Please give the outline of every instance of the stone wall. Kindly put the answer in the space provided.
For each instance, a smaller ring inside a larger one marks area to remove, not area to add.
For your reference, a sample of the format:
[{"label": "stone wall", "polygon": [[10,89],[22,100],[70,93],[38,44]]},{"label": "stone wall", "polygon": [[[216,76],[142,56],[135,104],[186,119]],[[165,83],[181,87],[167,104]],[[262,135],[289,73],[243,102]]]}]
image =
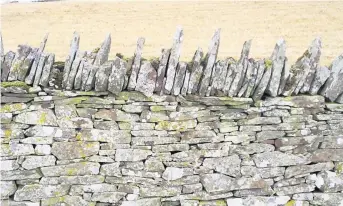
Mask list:
[{"label": "stone wall", "polygon": [[290,68],[285,55],[285,43],[282,39],[277,43],[271,58],[259,60],[249,58],[250,40],[244,44],[241,57],[237,61],[232,58],[217,60],[220,30],[216,31],[206,56],[199,47],[191,62],[179,62],[183,32],[179,27],[171,49],[163,49],[159,59],[146,60],[141,56],[145,38],[139,38],[134,56],[128,59],[118,54],[114,61],[108,60],[111,39],[108,35],[101,46],[91,52],[79,51],[79,35],[75,33],[66,60],[62,65],[55,62],[53,54],[44,52],[47,35],[38,49],[21,44],[16,52],[4,52],[1,46],[1,107],[0,111],[1,131],[0,171],[1,179],[1,205],[27,206],[46,205],[76,205],[162,206],[212,206],[216,205],[239,206],[283,205],[292,206],[320,205],[331,206],[343,204],[343,106],[343,55],[336,57],[329,69],[319,65],[321,44],[319,38],[315,39],[303,56]]}]

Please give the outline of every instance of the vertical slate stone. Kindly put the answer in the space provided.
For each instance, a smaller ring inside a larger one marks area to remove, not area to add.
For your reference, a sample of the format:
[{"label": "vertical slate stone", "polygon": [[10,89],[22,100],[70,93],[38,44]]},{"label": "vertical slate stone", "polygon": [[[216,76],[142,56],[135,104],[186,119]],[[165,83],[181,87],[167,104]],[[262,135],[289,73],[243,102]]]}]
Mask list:
[{"label": "vertical slate stone", "polygon": [[40,58],[37,68],[34,81],[33,85],[35,86],[39,86],[38,85],[40,81],[43,70],[43,68],[48,57],[48,54],[44,53],[43,52],[40,56]]},{"label": "vertical slate stone", "polygon": [[203,70],[203,66],[201,64],[201,60],[203,56],[203,52],[201,48],[198,48],[193,57],[191,69],[191,72],[189,82],[187,93],[190,94],[195,94],[197,93]]},{"label": "vertical slate stone", "polygon": [[[82,71],[78,70],[83,73],[81,73],[81,80],[80,78],[81,84],[81,90],[85,90],[86,83],[88,78],[91,71],[91,69],[96,57],[96,52],[92,52],[88,54],[87,55],[84,59],[83,57],[83,66]],[[75,89],[78,85],[78,78],[75,79],[75,85],[74,83]]]},{"label": "vertical slate stone", "polygon": [[260,66],[265,67],[263,76],[260,82],[256,88],[253,95],[252,96],[253,100],[256,101],[260,100],[264,93],[266,88],[267,88],[268,84],[270,80],[272,71],[271,70],[271,60],[266,60],[265,63],[260,63]]},{"label": "vertical slate stone", "polygon": [[230,91],[231,85],[237,74],[237,65],[235,59],[231,58],[229,58],[228,61],[229,64],[227,74],[225,80],[223,91],[223,93],[226,97]]},{"label": "vertical slate stone", "polygon": [[89,71],[90,70],[87,80],[84,86],[85,91],[89,91],[93,89],[94,88],[95,80],[95,76],[99,68],[99,66],[95,65],[85,65],[90,67]]},{"label": "vertical slate stone", "polygon": [[30,69],[32,66],[32,64],[37,54],[38,50],[38,48],[33,48],[35,49],[32,49],[28,56],[25,59],[18,74],[18,80],[20,81],[24,81],[27,74],[30,70]]},{"label": "vertical slate stone", "polygon": [[128,86],[128,90],[134,90],[136,86],[137,82],[137,79],[141,63],[142,52],[145,41],[145,38],[140,37],[137,41],[137,45],[132,66],[131,73],[129,80]]},{"label": "vertical slate stone", "polygon": [[217,95],[222,94],[222,90],[223,90],[227,74],[229,62],[229,59],[224,59],[226,60],[219,60],[215,65],[213,70],[213,74],[211,80],[211,90],[210,95]]},{"label": "vertical slate stone", "polygon": [[45,48],[46,43],[48,38],[48,34],[47,33],[44,37],[42,42],[41,43],[32,65],[28,76],[26,76],[25,81],[26,84],[33,84],[35,77],[37,69],[40,59],[40,57],[43,52]]},{"label": "vertical slate stone", "polygon": [[289,58],[285,57],[284,67],[281,75],[280,83],[278,91],[278,95],[281,95],[283,93],[286,83],[287,82],[290,75],[290,71],[288,59]]},{"label": "vertical slate stone", "polygon": [[159,93],[161,92],[164,85],[163,86],[163,81],[165,77],[166,71],[167,66],[169,58],[171,51],[171,49],[162,49],[161,55],[159,59],[159,66],[157,70],[157,77],[155,89],[155,92]]},{"label": "vertical slate stone", "polygon": [[65,89],[67,85],[68,80],[70,71],[72,66],[72,64],[76,55],[78,48],[79,50],[79,45],[80,37],[78,33],[76,32],[74,32],[72,41],[71,41],[69,54],[66,59],[65,64],[64,70],[63,74],[62,87],[63,88]]},{"label": "vertical slate stone", "polygon": [[23,64],[25,59],[29,54],[31,52],[32,48],[26,45],[19,45],[14,59],[12,63],[8,77],[8,81],[14,81],[18,79],[19,72],[20,74],[21,72],[21,68]]},{"label": "vertical slate stone", "polygon": [[55,56],[54,54],[49,54],[46,62],[45,63],[42,74],[41,76],[39,85],[44,86],[42,87],[46,87],[48,86],[49,78],[51,71],[53,67]]},{"label": "vertical slate stone", "polygon": [[183,29],[180,27],[178,27],[174,37],[174,40],[169,59],[168,64],[166,78],[166,82],[164,88],[164,93],[166,94],[170,94],[173,87],[174,79],[176,71],[177,64],[178,64],[181,51],[181,47],[183,39]]},{"label": "vertical slate stone", "polygon": [[155,69],[154,69],[149,61],[143,61],[138,76],[136,88],[135,90],[143,93],[144,95],[149,97],[153,95],[153,92],[155,88],[157,73]]},{"label": "vertical slate stone", "polygon": [[284,67],[286,48],[286,42],[282,39],[280,39],[276,44],[273,52],[271,57],[272,63],[272,72],[270,81],[268,86],[265,92],[271,96],[274,97],[278,95],[278,91],[280,83],[281,77]]},{"label": "vertical slate stone", "polygon": [[113,65],[111,74],[109,77],[108,91],[109,91],[114,94],[117,95],[124,89],[125,83],[125,79],[127,78],[126,74],[127,70],[127,62],[117,57],[116,58]]},{"label": "vertical slate stone", "polygon": [[317,94],[319,90],[324,84],[329,77],[330,75],[330,71],[327,67],[323,66],[321,66],[317,65],[316,71],[314,77],[309,93],[312,95],[313,95]]},{"label": "vertical slate stone", "polygon": [[66,85],[66,89],[69,90],[73,89],[73,87],[75,79],[77,73],[81,62],[86,53],[78,50],[75,57],[70,70],[68,78]]},{"label": "vertical slate stone", "polygon": [[4,60],[1,64],[1,81],[7,81],[7,80],[10,70],[13,60],[15,56],[15,53],[11,51],[10,51],[8,52],[7,52],[4,58]]},{"label": "vertical slate stone", "polygon": [[309,54],[310,64],[310,69],[308,74],[306,78],[305,79],[303,86],[300,91],[301,93],[305,93],[309,92],[310,88],[314,78],[316,69],[319,64],[321,53],[321,47],[322,49],[321,43],[321,39],[318,37],[312,41],[312,42],[308,50]]},{"label": "vertical slate stone", "polygon": [[85,59],[83,58],[80,63],[77,73],[74,80],[74,89],[76,90],[80,90],[81,88],[82,74],[84,67],[85,63]]},{"label": "vertical slate stone", "polygon": [[183,85],[181,89],[181,95],[185,96],[186,94],[187,96],[188,84],[189,86],[190,72],[190,67],[188,64],[187,67],[184,80]]},{"label": "vertical slate stone", "polygon": [[173,85],[174,85],[172,90],[172,94],[177,96],[178,95],[180,94],[182,86],[183,86],[185,75],[186,75],[187,63],[183,62],[179,62],[176,71],[175,78],[174,78],[175,80]]},{"label": "vertical slate stone", "polygon": [[112,71],[113,61],[108,61],[103,64],[102,64],[96,74],[95,87],[95,91],[101,92],[106,91],[107,91],[108,85],[108,79]]},{"label": "vertical slate stone", "polygon": [[251,45],[251,41],[253,40],[249,40],[244,43],[240,58],[237,63],[237,67],[236,70],[237,72],[235,77],[231,85],[230,90],[228,93],[228,96],[233,97],[237,95],[242,85],[247,67],[247,61],[250,51]]},{"label": "vertical slate stone", "polygon": [[210,44],[209,51],[206,57],[206,66],[203,73],[199,87],[199,95],[201,96],[205,96],[207,91],[208,91],[208,86],[209,86],[213,68],[216,61],[217,56],[220,42],[220,29],[217,29],[215,32],[214,36],[213,36]]},{"label": "vertical slate stone", "polygon": [[332,63],[329,68],[331,72],[330,76],[325,83],[320,93],[321,95],[325,97],[331,101],[335,101],[343,91],[343,54],[342,54],[336,58]]},{"label": "vertical slate stone", "polygon": [[94,65],[99,66],[108,61],[109,51],[110,53],[111,41],[111,36],[109,33],[106,37],[99,50],[97,53],[94,63]]},{"label": "vertical slate stone", "polygon": [[[246,98],[251,96],[256,83],[258,68],[258,62],[253,60],[254,59],[249,59],[249,63],[251,64],[249,64],[251,67],[251,75],[250,75],[251,77],[248,83],[248,84],[247,88],[244,94],[244,98],[245,96]],[[249,68],[248,66],[248,70],[249,72]]]},{"label": "vertical slate stone", "polygon": [[264,61],[265,60],[260,60],[255,62],[255,66],[257,67],[257,71],[256,80],[253,88],[252,91],[251,95],[253,95],[254,92],[257,87],[261,81],[262,78],[265,70]]},{"label": "vertical slate stone", "polygon": [[237,96],[240,97],[244,96],[251,81],[253,81],[254,75],[254,69],[253,65],[254,61],[253,59],[250,59],[246,61],[247,63],[247,67],[246,72],[241,88],[238,93]]}]

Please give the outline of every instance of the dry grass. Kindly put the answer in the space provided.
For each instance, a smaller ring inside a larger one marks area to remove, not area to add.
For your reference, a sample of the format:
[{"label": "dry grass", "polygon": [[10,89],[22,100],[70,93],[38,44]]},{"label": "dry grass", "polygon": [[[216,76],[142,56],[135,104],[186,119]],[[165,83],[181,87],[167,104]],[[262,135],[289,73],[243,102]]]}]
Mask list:
[{"label": "dry grass", "polygon": [[15,50],[17,45],[23,43],[38,46],[46,31],[50,33],[46,49],[49,52],[54,52],[58,60],[64,60],[68,52],[73,31],[78,31],[81,36],[81,50],[90,50],[98,46],[109,31],[112,35],[111,59],[118,51],[126,56],[131,56],[135,49],[135,44],[138,37],[142,36],[146,38],[146,42],[143,53],[143,57],[160,56],[160,48],[171,47],[172,39],[177,25],[183,25],[185,34],[181,57],[184,60],[190,60],[198,45],[206,52],[211,37],[216,28],[222,28],[219,55],[220,59],[229,56],[238,57],[244,40],[253,39],[251,56],[256,58],[269,57],[278,38],[283,37],[287,42],[287,54],[291,62],[295,61],[303,52],[312,40],[318,35],[322,37],[323,46],[322,59],[322,64],[328,64],[343,51],[343,11],[343,2],[190,2],[91,2],[79,2],[69,1],[67,2],[33,3],[29,4],[9,4],[1,6],[1,23],[5,50]]}]

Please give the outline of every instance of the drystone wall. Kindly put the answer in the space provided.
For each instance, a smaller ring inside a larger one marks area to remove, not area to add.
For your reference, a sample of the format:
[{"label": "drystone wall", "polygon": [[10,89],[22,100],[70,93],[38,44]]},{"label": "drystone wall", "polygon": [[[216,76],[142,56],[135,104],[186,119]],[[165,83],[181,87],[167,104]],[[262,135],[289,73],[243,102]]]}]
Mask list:
[{"label": "drystone wall", "polygon": [[62,64],[55,62],[53,54],[44,52],[47,36],[43,40],[39,49],[20,44],[17,51],[5,53],[1,45],[1,105],[0,109],[1,135],[0,165],[1,205],[25,206],[56,205],[180,206],[263,206],[298,206],[319,205],[330,206],[343,205],[343,54],[336,58],[329,68],[319,65],[321,45],[320,39],[316,38],[302,56],[289,68],[285,54],[285,41],[279,40],[270,59],[255,60],[249,57],[250,41],[245,42],[239,61],[233,59],[217,60],[220,30],[216,30],[206,56],[199,47],[190,63],[179,61],[184,31],[178,27],[172,49],[163,49],[159,59],[146,60],[142,57],[145,38],[139,38],[133,58],[125,58],[118,54],[114,60],[108,60],[111,37],[107,36],[101,47],[90,52],[79,51],[80,36],[75,32],[66,61]]}]

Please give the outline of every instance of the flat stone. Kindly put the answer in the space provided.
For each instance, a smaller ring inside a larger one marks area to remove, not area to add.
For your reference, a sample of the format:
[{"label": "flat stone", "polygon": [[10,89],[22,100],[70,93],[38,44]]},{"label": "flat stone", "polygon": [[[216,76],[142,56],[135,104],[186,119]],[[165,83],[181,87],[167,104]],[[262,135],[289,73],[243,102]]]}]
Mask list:
[{"label": "flat stone", "polygon": [[54,156],[50,155],[46,156],[26,156],[24,162],[22,163],[22,167],[27,170],[38,168],[42,167],[55,165],[56,159]]},{"label": "flat stone", "polygon": [[281,123],[281,119],[278,117],[253,117],[255,118],[247,119],[243,119],[238,121],[238,125],[272,125]]},{"label": "flat stone", "polygon": [[257,106],[263,107],[278,106],[287,106],[301,108],[316,108],[323,107],[325,102],[325,100],[323,96],[316,95],[314,96],[305,95],[301,96],[282,97],[268,98],[268,97],[263,101],[257,103]]},{"label": "flat stone", "polygon": [[209,50],[206,56],[206,64],[205,68],[203,72],[203,77],[202,75],[201,81],[199,85],[199,95],[201,96],[205,96],[206,92],[208,91],[208,87],[210,84],[211,76],[214,65],[216,61],[219,47],[220,41],[220,33],[221,29],[217,29],[214,34],[211,40],[210,47],[209,45]]},{"label": "flat stone", "polygon": [[311,201],[311,204],[318,205],[339,205],[343,203],[343,193],[313,193],[313,201]]},{"label": "flat stone", "polygon": [[285,205],[290,199],[290,197],[288,196],[267,197],[262,196],[250,196],[246,198],[234,198],[226,199],[227,206],[228,205],[243,206],[247,205],[252,206],[269,205],[267,206]]},{"label": "flat stone", "polygon": [[287,134],[283,131],[261,131],[256,134],[256,137],[258,142],[262,142],[266,140],[272,139],[276,139],[284,137]]},{"label": "flat stone", "polygon": [[1,190],[0,193],[0,198],[3,199],[9,199],[9,196],[11,196],[16,192],[17,188],[17,187],[14,181],[0,181]]},{"label": "flat stone", "polygon": [[41,203],[42,206],[49,206],[53,204],[56,205],[62,204],[73,205],[87,206],[95,204],[96,203],[89,202],[83,199],[82,197],[78,196],[73,196],[65,195],[67,196],[57,197],[53,197],[45,199],[42,200]]},{"label": "flat stone", "polygon": [[242,176],[252,177],[256,177],[256,176],[260,177],[264,179],[269,178],[279,177],[284,175],[285,171],[285,168],[283,167],[278,167],[262,168],[258,168],[251,166],[242,166],[241,169]]},{"label": "flat stone", "polygon": [[343,161],[343,149],[318,149],[314,151],[313,151],[311,159],[312,162],[320,162],[337,161]]},{"label": "flat stone", "polygon": [[126,193],[120,192],[102,192],[100,193],[93,193],[91,199],[92,201],[99,202],[112,203],[116,203],[118,202],[125,197]]},{"label": "flat stone", "polygon": [[107,34],[104,41],[103,42],[100,47],[99,51],[97,53],[94,63],[94,65],[100,66],[101,65],[107,61],[108,61],[108,56],[110,51],[111,45],[111,35],[109,34]]},{"label": "flat stone", "polygon": [[1,161],[0,162],[0,171],[6,171],[15,170],[19,168],[19,165],[17,161],[15,160],[3,160]]},{"label": "flat stone", "polygon": [[138,82],[138,75],[140,70],[141,64],[142,52],[145,41],[145,38],[141,37],[139,39],[138,37],[136,50],[135,52],[132,66],[131,73],[128,84],[128,90],[134,90],[136,87]]},{"label": "flat stone", "polygon": [[16,201],[31,200],[38,200],[53,197],[58,197],[66,195],[68,193],[70,186],[68,185],[41,185],[36,184],[32,185],[26,185],[20,189],[17,190],[14,196],[14,200]]},{"label": "flat stone", "polygon": [[161,199],[159,198],[142,198],[144,199],[140,199],[133,201],[123,201],[121,205],[122,206],[161,206]]},{"label": "flat stone", "polygon": [[232,155],[232,156],[216,158],[205,158],[203,162],[203,166],[209,168],[209,169],[213,169],[218,172],[224,174],[234,177],[240,177],[240,167],[241,161],[238,155]]},{"label": "flat stone", "polygon": [[99,174],[100,163],[85,162],[81,162],[79,163],[73,163],[65,165],[59,165],[46,167],[42,167],[41,170],[42,174],[47,177],[56,176],[73,176],[90,175],[94,175]]},{"label": "flat stone", "polygon": [[181,186],[171,187],[166,187],[152,186],[148,187],[142,186],[140,189],[140,195],[143,197],[167,197],[179,195],[181,194],[182,187]]},{"label": "flat stone", "polygon": [[16,117],[15,116],[13,121],[16,122],[26,124],[46,125],[49,126],[57,126],[56,118],[53,112],[49,109],[43,109],[38,111],[33,111],[25,112],[18,114]]},{"label": "flat stone", "polygon": [[39,85],[44,86],[42,87],[46,87],[48,86],[50,74],[53,67],[53,66],[55,59],[55,55],[53,54],[48,54],[48,57],[43,68],[41,76],[39,83]]},{"label": "flat stone", "polygon": [[225,85],[225,80],[227,75],[229,62],[229,59],[224,59],[226,60],[221,60],[217,61],[213,69],[213,75],[211,79],[210,86],[211,84],[211,90],[210,95],[212,96],[217,94],[221,94],[223,89]]},{"label": "flat stone", "polygon": [[105,164],[101,165],[100,172],[100,174],[108,176],[113,176],[120,177],[122,176],[121,173],[120,163],[118,162],[114,162],[116,163]]},{"label": "flat stone", "polygon": [[317,188],[319,188],[320,191],[327,193],[339,192],[343,190],[343,176],[342,174],[338,174],[335,172],[327,171],[323,171],[317,174],[317,175],[315,184]]},{"label": "flat stone", "polygon": [[186,131],[189,129],[195,128],[197,123],[196,120],[187,120],[185,121],[162,121],[158,122],[158,123],[155,128],[157,130],[161,130],[174,131],[172,130],[179,131]]},{"label": "flat stone", "polygon": [[281,187],[278,187],[274,188],[274,190],[278,196],[287,195],[291,195],[297,193],[311,192],[315,190],[315,185],[301,184],[298,185]]},{"label": "flat stone", "polygon": [[51,153],[59,159],[73,159],[82,158],[94,155],[98,153],[100,147],[98,142],[89,142],[78,141],[74,142],[57,142],[53,143]]},{"label": "flat stone", "polygon": [[95,78],[95,91],[100,92],[102,92],[107,91],[108,87],[108,80],[110,75],[112,71],[113,62],[111,61],[107,61],[101,65],[96,73]]},{"label": "flat stone", "polygon": [[168,61],[171,51],[171,49],[162,49],[160,58],[159,59],[159,65],[157,70],[157,74],[156,81],[155,90],[153,90],[159,94],[160,93],[164,87],[163,82],[165,77]]},{"label": "flat stone", "polygon": [[39,170],[33,169],[35,170],[17,170],[5,171],[1,171],[1,179],[2,181],[11,180],[19,180],[34,179],[38,179],[42,177],[42,175]]},{"label": "flat stone", "polygon": [[131,135],[129,130],[109,130],[89,129],[83,129],[77,134],[76,139],[80,141],[103,142],[109,142],[113,143],[122,144],[130,143],[131,141]]},{"label": "flat stone", "polygon": [[111,74],[110,75],[108,81],[108,91],[109,91],[114,94],[117,95],[124,89],[125,84],[125,80],[127,69],[127,62],[117,57],[114,61]]},{"label": "flat stone", "polygon": [[238,146],[232,150],[238,154],[252,154],[256,153],[271,152],[275,150],[275,148],[274,146],[270,144],[255,143],[251,143],[247,145]]},{"label": "flat stone", "polygon": [[164,85],[164,93],[166,94],[170,94],[172,90],[174,81],[175,73],[176,75],[176,68],[179,61],[179,59],[181,52],[181,47],[183,39],[183,30],[181,27],[177,27],[177,30],[174,36],[173,43],[173,44],[168,62],[168,64],[166,76],[166,81]]},{"label": "flat stone", "polygon": [[287,166],[303,164],[306,164],[310,162],[308,158],[302,155],[286,154],[278,151],[274,151],[272,152],[268,152],[257,154],[253,156],[253,159],[257,167],[270,167]]},{"label": "flat stone", "polygon": [[149,150],[131,149],[118,149],[116,153],[115,160],[118,161],[138,161],[142,160],[147,159],[148,156],[152,154],[153,153]]}]

